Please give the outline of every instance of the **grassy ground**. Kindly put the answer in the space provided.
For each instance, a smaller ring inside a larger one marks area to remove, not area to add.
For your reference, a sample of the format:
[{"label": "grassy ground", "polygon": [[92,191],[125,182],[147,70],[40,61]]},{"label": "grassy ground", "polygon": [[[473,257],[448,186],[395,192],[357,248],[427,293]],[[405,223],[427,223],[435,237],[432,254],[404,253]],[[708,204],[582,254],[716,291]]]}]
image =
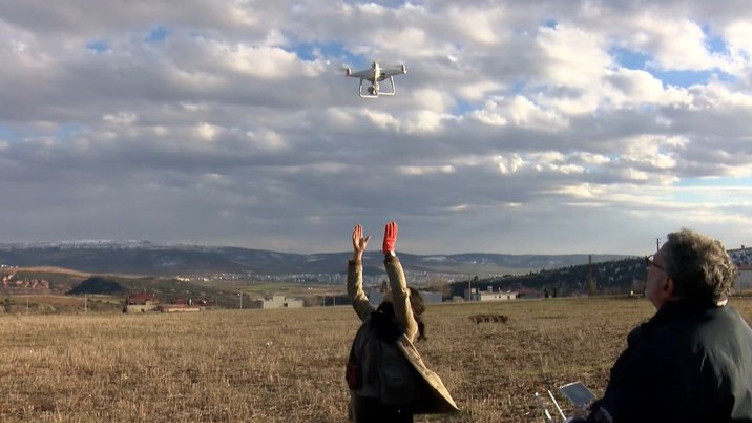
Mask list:
[{"label": "grassy ground", "polygon": [[[343,377],[344,365],[358,322],[350,307],[331,307],[277,310],[232,310],[177,314],[86,314],[66,316],[0,315],[0,422],[153,422],[346,422],[347,389]],[[609,368],[624,346],[628,329],[652,315],[653,309],[645,299],[560,299],[486,304],[454,304],[430,306],[426,314],[429,341],[417,345],[427,365],[438,372],[463,412],[454,416],[420,416],[418,422],[539,422],[543,420],[535,407],[534,392],[579,379],[600,395],[607,381]],[[752,299],[733,299],[732,303],[748,321],[752,320]]]}]

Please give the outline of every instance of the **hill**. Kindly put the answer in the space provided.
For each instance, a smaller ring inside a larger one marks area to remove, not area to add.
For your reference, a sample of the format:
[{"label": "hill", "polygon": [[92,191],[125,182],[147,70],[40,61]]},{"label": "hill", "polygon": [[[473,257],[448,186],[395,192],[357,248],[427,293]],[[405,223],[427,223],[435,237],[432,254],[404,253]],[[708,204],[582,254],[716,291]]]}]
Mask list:
[{"label": "hill", "polygon": [[552,269],[543,269],[538,272],[533,272],[523,275],[481,279],[454,283],[450,285],[451,296],[464,296],[464,291],[469,285],[473,288],[484,290],[491,286],[495,290],[521,290],[521,288],[532,288],[540,291],[547,290],[552,294],[555,288],[559,296],[588,295],[588,282],[592,280],[596,294],[624,294],[630,291],[637,293],[642,291],[646,273],[645,265],[642,258],[626,258],[624,259],[580,265],[573,265]]},{"label": "hill", "polygon": [[128,288],[116,281],[98,277],[93,277],[85,280],[67,292],[68,295],[73,295],[96,294],[101,295],[124,296],[128,295]]},{"label": "hill", "polygon": [[[53,266],[76,269],[82,272],[97,274],[141,275],[158,276],[233,274],[244,275],[342,274],[352,253],[306,254],[281,253],[269,250],[191,245],[166,245],[143,241],[120,242],[104,241],[78,241],[74,242],[24,244],[0,244],[0,264],[8,266]],[[542,255],[462,254],[454,255],[413,255],[402,252],[399,257],[407,271],[431,274],[462,275],[488,277],[492,275],[523,274],[527,272],[587,263],[588,255],[580,254],[548,256]],[[364,274],[369,275],[383,274],[380,252],[372,252],[364,255]],[[617,255],[595,255],[593,261],[606,261],[625,258]]]}]

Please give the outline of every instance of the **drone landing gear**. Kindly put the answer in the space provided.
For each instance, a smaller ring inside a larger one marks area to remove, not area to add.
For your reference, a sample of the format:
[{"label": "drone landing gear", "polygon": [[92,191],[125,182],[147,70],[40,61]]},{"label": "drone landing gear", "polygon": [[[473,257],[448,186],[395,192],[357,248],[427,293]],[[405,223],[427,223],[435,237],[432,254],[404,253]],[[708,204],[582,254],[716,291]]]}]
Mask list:
[{"label": "drone landing gear", "polygon": [[393,76],[389,76],[389,80],[391,84],[391,91],[380,91],[378,82],[374,83],[369,87],[367,89],[365,94],[363,91],[363,79],[360,80],[359,91],[359,96],[362,98],[377,98],[381,95],[388,96],[395,96],[396,92]]}]

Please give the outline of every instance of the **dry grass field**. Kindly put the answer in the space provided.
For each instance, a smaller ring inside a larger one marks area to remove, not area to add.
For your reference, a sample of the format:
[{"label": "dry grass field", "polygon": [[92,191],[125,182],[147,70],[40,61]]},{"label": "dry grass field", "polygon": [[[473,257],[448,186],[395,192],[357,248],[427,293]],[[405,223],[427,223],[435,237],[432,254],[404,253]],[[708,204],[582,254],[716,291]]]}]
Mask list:
[{"label": "dry grass field", "polygon": [[[348,393],[343,377],[344,365],[358,322],[350,307],[341,307],[276,310],[234,310],[176,314],[83,314],[75,316],[0,315],[0,422],[345,422]],[[463,411],[455,416],[418,416],[417,422],[541,422],[533,392],[579,379],[600,395],[608,379],[608,369],[624,346],[628,330],[654,313],[646,299],[560,299],[487,304],[452,304],[431,306],[427,311],[428,341],[417,345],[427,365],[437,371]],[[733,304],[749,322],[752,318],[752,299],[732,299]]]}]

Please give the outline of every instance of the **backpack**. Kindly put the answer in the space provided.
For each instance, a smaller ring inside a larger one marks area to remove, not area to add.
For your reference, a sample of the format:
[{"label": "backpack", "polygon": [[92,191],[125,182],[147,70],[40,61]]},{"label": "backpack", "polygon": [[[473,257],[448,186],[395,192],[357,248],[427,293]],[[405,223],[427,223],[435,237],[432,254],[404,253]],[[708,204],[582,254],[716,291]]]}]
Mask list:
[{"label": "backpack", "polygon": [[[402,352],[396,342],[400,341],[390,342],[385,342],[378,337],[374,328],[364,323],[358,331],[352,345],[347,365],[345,378],[351,390],[361,390],[366,396],[377,396],[382,404],[404,406],[418,402],[423,398],[426,391],[422,377]],[[369,363],[362,363],[357,359],[364,354],[374,354],[378,355],[378,364],[375,364],[377,374],[373,375],[371,380],[366,380],[368,369],[363,367]]]}]

